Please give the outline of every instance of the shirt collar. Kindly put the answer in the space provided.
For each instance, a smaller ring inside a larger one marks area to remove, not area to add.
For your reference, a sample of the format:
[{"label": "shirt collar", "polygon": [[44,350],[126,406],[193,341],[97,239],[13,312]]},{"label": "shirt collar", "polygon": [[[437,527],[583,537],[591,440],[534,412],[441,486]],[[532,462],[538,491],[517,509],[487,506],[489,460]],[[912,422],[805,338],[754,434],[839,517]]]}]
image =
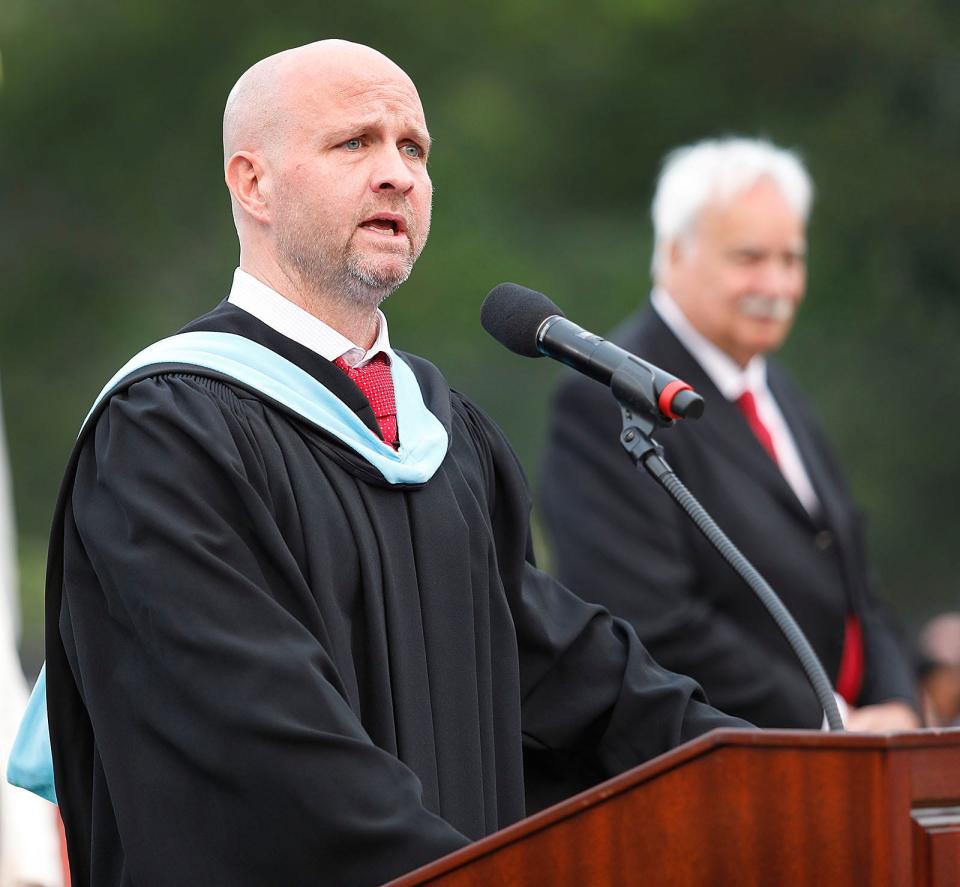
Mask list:
[{"label": "shirt collar", "polygon": [[731,357],[696,330],[678,305],[664,289],[656,286],[651,295],[651,305],[663,321],[699,364],[727,400],[735,401],[747,390],[757,393],[766,390],[766,361],[762,355],[755,355],[743,369]]},{"label": "shirt collar", "polygon": [[333,328],[291,301],[249,273],[237,268],[234,273],[233,284],[227,301],[252,315],[275,330],[332,362],[340,358],[350,367],[360,367],[382,351],[389,357],[389,338],[386,318],[380,310],[376,311],[378,326],[377,336],[370,349],[365,351]]}]

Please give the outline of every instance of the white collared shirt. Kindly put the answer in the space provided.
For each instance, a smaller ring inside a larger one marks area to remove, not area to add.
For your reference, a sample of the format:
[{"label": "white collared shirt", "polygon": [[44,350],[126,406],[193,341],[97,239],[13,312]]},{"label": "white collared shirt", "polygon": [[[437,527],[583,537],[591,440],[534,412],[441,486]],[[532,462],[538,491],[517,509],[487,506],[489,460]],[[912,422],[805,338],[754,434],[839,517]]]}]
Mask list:
[{"label": "white collared shirt", "polygon": [[734,403],[747,390],[753,392],[759,417],[770,433],[781,472],[798,499],[810,515],[819,509],[819,500],[804,466],[794,439],[775,399],[767,384],[767,365],[762,355],[755,355],[743,369],[728,355],[697,331],[674,300],[661,288],[655,288],[651,295],[651,304],[663,321],[703,369],[725,398]]},{"label": "white collared shirt", "polygon": [[356,368],[363,365],[379,353],[389,349],[387,321],[382,312],[377,309],[378,330],[376,338],[370,349],[365,351],[340,333],[250,274],[237,267],[234,273],[233,285],[227,301],[249,313],[273,329],[332,362],[341,357],[348,366]]}]

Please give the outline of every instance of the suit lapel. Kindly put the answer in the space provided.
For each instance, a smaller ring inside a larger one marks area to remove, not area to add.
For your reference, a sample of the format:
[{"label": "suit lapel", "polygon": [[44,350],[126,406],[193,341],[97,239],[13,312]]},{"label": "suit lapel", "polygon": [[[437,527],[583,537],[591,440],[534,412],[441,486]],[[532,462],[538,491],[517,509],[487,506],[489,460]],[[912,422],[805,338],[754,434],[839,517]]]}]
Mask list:
[{"label": "suit lapel", "polygon": [[842,517],[847,511],[831,478],[830,468],[824,461],[821,448],[817,446],[811,431],[810,419],[803,415],[802,409],[778,370],[771,365],[768,383],[793,437],[803,463],[820,503],[822,516],[818,523],[825,523],[836,531],[842,531],[844,524]]},{"label": "suit lapel", "polygon": [[[693,386],[706,402],[705,414],[696,422],[702,426],[703,436],[730,460],[743,467],[758,483],[763,485],[800,519],[810,524],[811,518],[776,465],[755,436],[737,407],[723,396],[707,374],[651,307],[640,326],[649,328],[652,333],[651,340],[658,344],[657,352],[638,355],[655,362]],[[669,436],[675,434],[681,435],[685,432],[682,426],[660,435],[660,442],[664,444],[668,461],[670,453]],[[795,423],[790,423],[791,431],[795,433]],[[806,452],[800,451],[806,463]]]}]

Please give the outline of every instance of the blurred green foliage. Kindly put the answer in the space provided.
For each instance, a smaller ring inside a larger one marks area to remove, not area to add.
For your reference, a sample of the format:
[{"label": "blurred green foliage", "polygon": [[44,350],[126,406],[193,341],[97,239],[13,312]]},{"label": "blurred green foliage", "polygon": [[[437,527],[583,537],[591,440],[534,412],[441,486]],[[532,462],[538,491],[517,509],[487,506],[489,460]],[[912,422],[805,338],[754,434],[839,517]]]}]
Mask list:
[{"label": "blurred green foliage", "polygon": [[0,161],[0,362],[20,525],[28,645],[38,648],[43,541],[71,440],[100,385],[133,352],[211,306],[225,294],[238,256],[221,175],[220,117],[227,90],[247,65],[272,52],[330,35],[371,43],[399,62],[419,85],[434,139],[435,233],[412,279],[387,305],[394,342],[436,360],[456,386],[471,393],[503,424],[534,478],[554,366],[509,356],[478,329],[477,307],[490,286],[509,278],[546,291],[583,325],[599,331],[612,326],[647,294],[650,244],[649,203],[660,160],[668,149],[712,134],[764,135],[803,152],[819,188],[810,235],[810,297],[783,356],[812,397],[846,461],[857,495],[872,519],[872,542],[884,592],[910,624],[957,601],[951,541],[960,476],[954,460],[959,353],[951,344],[958,327],[960,176],[954,174],[960,140],[960,22],[956,5],[937,1],[791,4],[743,0],[601,0],[590,5],[526,0],[490,4],[246,2],[1,0]]}]

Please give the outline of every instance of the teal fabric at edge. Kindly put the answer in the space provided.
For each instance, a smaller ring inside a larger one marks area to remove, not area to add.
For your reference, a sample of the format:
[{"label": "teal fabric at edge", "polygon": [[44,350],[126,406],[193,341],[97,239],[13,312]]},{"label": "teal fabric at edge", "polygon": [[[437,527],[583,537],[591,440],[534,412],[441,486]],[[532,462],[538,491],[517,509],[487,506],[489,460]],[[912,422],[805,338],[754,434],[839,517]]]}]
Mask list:
[{"label": "teal fabric at edge", "polygon": [[394,450],[366,426],[357,415],[319,382],[300,368],[261,345],[238,335],[213,332],[190,332],[176,335],[153,344],[131,359],[106,385],[91,409],[92,414],[102,398],[124,378],[151,364],[181,363],[205,368],[233,378],[283,404],[313,423],[325,429],[360,455],[391,484],[418,484],[429,481],[445,457],[448,443],[446,429],[425,405],[415,376],[407,364],[388,348],[394,385],[400,441],[399,450]]},{"label": "teal fabric at edge", "polygon": [[45,665],[41,671],[30,698],[18,731],[8,763],[7,778],[9,783],[26,789],[53,803],[57,803],[54,783],[52,757],[49,739],[45,689]]},{"label": "teal fabric at edge", "polygon": [[[397,451],[383,441],[360,420],[358,416],[308,373],[261,345],[237,335],[213,332],[193,332],[175,335],[151,345],[132,358],[105,386],[85,419],[84,426],[105,396],[129,375],[150,365],[183,364],[204,368],[232,378],[268,396],[331,433],[377,469],[390,484],[418,484],[428,482],[446,456],[448,436],[441,422],[426,408],[414,373],[403,360],[389,349],[401,443]],[[8,781],[56,803],[46,704],[44,667],[31,695],[10,756],[7,773]]]}]

